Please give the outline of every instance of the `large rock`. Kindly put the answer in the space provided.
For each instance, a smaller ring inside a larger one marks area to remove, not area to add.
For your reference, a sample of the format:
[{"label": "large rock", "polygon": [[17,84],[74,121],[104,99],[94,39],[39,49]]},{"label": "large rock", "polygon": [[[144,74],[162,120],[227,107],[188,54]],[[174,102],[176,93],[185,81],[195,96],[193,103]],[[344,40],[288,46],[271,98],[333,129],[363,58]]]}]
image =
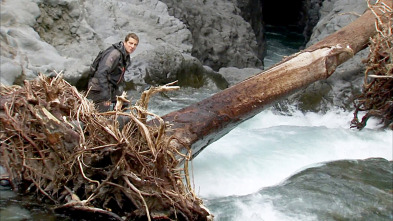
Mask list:
[{"label": "large rock", "polygon": [[[236,3],[237,6],[240,10],[240,14],[244,20],[248,22],[251,26],[255,35],[257,44],[257,48],[255,52],[257,57],[262,60],[265,56],[267,47],[266,49],[265,29],[263,19],[263,15],[262,8],[263,10],[262,1],[260,0],[237,0]],[[252,68],[254,67],[246,66],[248,68]]]},{"label": "large rock", "polygon": [[[191,49],[191,34],[183,23],[168,14],[166,5],[157,0],[145,1],[98,1],[88,0],[90,1],[73,0],[63,1],[59,0],[50,2],[44,1],[38,4],[41,9],[41,15],[37,21],[36,28],[43,40],[55,46],[64,57],[70,57],[77,58],[74,63],[70,64],[66,67],[66,79],[72,82],[76,82],[87,71],[89,66],[97,53],[114,43],[122,41],[127,33],[134,32],[138,34],[140,38],[140,43],[137,49],[132,55],[134,59],[140,55],[155,54],[155,49],[161,47],[173,48],[180,53],[190,53]],[[126,75],[132,74],[129,70]]]},{"label": "large rock", "polygon": [[225,68],[221,68],[219,71],[219,72],[228,82],[230,86],[232,86],[253,76],[258,74],[262,72],[262,70],[257,68],[244,68],[240,69],[235,67],[227,67]]},{"label": "large rock", "polygon": [[[193,46],[192,51],[192,55],[198,58],[201,62],[217,71],[222,67],[236,67],[240,68],[249,67],[255,67],[262,68],[262,53],[264,49],[259,47],[252,27],[242,16],[242,12],[237,5],[237,1],[222,1],[218,0],[206,1],[186,1],[162,0],[169,6],[171,14],[186,23],[192,33]],[[258,34],[261,35],[260,31]]]},{"label": "large rock", "polygon": [[[1,82],[8,85],[18,83],[22,80],[35,78],[39,73],[49,74],[54,71],[63,73],[66,80],[73,84],[81,86],[86,82],[88,68],[98,52],[117,42],[122,41],[127,33],[134,32],[140,36],[140,43],[137,49],[132,55],[135,62],[131,69],[126,73],[126,79],[131,80],[137,85],[142,84],[161,84],[184,76],[193,71],[195,79],[199,79],[198,75],[212,74],[216,76],[217,72],[205,67],[210,64],[214,67],[229,66],[260,66],[261,62],[256,53],[257,49],[257,43],[251,27],[239,14],[239,10],[234,4],[221,1],[214,1],[219,7],[215,9],[211,3],[204,4],[200,3],[198,11],[191,11],[191,17],[196,19],[194,24],[201,24],[190,31],[190,25],[169,14],[167,5],[157,0],[49,0],[15,0],[1,2],[1,28],[0,32],[1,52]],[[184,5],[189,6],[193,5],[194,1],[183,1]],[[198,55],[198,59],[191,55],[193,51]],[[202,38],[194,37],[194,35],[203,36]],[[198,12],[204,13],[202,17]],[[222,12],[217,14],[217,10]]]},{"label": "large rock", "polygon": [[198,59],[189,55],[180,53],[180,52],[170,47],[161,46],[151,50],[143,52],[133,60],[130,70],[130,74],[125,77],[128,84],[128,88],[132,88],[139,91],[145,88],[146,84],[151,85],[162,85],[177,81],[179,86],[188,86],[196,88],[199,88],[206,85],[210,82],[213,82],[216,87],[223,89],[229,85],[227,81],[221,76],[208,67],[204,67]]},{"label": "large rock", "polygon": [[54,70],[60,70],[64,67],[68,60],[66,57],[61,56],[53,46],[41,40],[39,36],[32,27],[33,27],[37,18],[40,14],[40,11],[36,3],[26,0],[15,0],[11,1],[1,2],[1,24],[0,33],[1,37],[0,41],[1,45],[1,71],[0,82],[3,84],[8,85],[12,84],[23,75],[28,78],[34,78],[38,72],[45,73]]},{"label": "large rock", "polygon": [[302,12],[302,16],[299,22],[299,26],[304,27],[303,29],[303,33],[306,42],[309,41],[311,36],[313,32],[313,29],[317,24],[320,18],[320,12],[319,14],[323,1],[324,0],[305,0],[303,6]]}]

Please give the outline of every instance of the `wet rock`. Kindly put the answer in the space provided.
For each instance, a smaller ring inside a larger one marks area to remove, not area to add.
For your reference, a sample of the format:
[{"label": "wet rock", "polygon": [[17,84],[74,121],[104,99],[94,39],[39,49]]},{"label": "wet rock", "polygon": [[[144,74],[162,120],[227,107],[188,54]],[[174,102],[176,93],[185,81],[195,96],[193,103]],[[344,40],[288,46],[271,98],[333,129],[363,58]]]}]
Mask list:
[{"label": "wet rock", "polygon": [[245,68],[241,69],[233,67],[229,67],[227,68],[221,68],[219,71],[220,74],[228,81],[230,85],[233,85],[244,80],[262,72],[262,70],[261,69],[253,68]]},{"label": "wet rock", "polygon": [[[221,1],[217,0],[211,1],[183,1],[163,0],[170,7],[169,13],[184,22],[191,31],[193,44],[192,55],[198,58],[203,64],[208,66],[217,71],[222,67],[228,67],[228,66],[241,68],[248,67],[263,67],[261,60],[263,56],[264,46],[262,42],[257,42],[254,32],[256,29],[258,32],[258,37],[260,37],[261,27],[255,25],[254,28],[242,17],[243,14],[238,5],[247,5],[243,7],[248,7],[247,1],[238,4],[237,1]],[[252,6],[257,10],[262,10],[255,5]]]}]

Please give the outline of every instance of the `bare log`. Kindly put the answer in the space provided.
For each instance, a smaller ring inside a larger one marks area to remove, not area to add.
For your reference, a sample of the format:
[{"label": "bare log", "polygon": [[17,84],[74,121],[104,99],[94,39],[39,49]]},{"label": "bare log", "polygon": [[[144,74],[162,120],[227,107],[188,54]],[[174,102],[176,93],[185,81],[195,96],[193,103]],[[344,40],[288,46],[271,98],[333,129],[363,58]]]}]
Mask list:
[{"label": "bare log", "polygon": [[[300,52],[286,58],[281,62],[267,70],[199,102],[177,111],[172,112],[162,117],[163,120],[170,122],[172,130],[167,133],[168,136],[172,136],[171,144],[180,150],[184,152],[190,148],[193,150],[193,158],[208,145],[219,139],[235,127],[240,123],[252,117],[274,103],[303,88],[319,80],[325,79],[331,76],[337,67],[349,59],[355,54],[366,47],[370,38],[376,34],[375,21],[375,16],[369,9],[366,13],[350,24],[319,42]],[[380,3],[392,7],[392,0],[385,0]],[[375,10],[382,18],[383,12]]]}]

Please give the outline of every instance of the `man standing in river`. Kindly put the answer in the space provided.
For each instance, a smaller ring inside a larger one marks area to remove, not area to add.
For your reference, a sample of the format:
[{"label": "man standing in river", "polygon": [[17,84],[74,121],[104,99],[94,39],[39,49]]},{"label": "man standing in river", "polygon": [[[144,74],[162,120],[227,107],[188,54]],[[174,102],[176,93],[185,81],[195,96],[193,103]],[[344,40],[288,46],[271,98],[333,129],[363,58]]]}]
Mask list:
[{"label": "man standing in river", "polygon": [[139,42],[139,37],[134,33],[129,33],[125,38],[125,40],[118,43],[114,44],[105,50],[99,53],[99,54],[91,66],[91,71],[88,83],[88,88],[89,92],[87,97],[95,102],[99,111],[102,112],[110,110],[113,105],[116,101],[116,96],[122,95],[124,82],[124,74],[131,63],[130,54],[134,52]]}]

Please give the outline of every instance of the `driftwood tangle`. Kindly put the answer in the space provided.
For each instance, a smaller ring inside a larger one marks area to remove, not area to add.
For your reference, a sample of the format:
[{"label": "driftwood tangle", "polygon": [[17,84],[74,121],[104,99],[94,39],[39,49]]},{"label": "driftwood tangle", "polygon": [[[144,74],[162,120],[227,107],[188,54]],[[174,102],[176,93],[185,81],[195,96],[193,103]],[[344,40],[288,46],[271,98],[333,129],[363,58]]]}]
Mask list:
[{"label": "driftwood tangle", "polygon": [[332,75],[337,66],[348,60],[355,54],[366,47],[370,40],[377,32],[375,25],[376,18],[373,12],[382,18],[386,16],[383,11],[377,9],[382,5],[392,8],[392,0],[383,0],[378,3],[373,11],[369,10],[355,21],[317,43],[296,54],[292,55],[265,71],[216,94],[206,99],[177,111],[172,112],[162,117],[166,121],[171,122],[173,130],[169,131],[169,135],[176,137],[171,144],[181,150],[193,149],[193,158],[208,145],[219,139],[240,123],[254,116],[269,106],[295,92],[319,80],[325,79]]},{"label": "driftwood tangle", "polygon": [[[13,189],[23,193],[37,193],[37,197],[44,202],[55,205],[55,210],[60,213],[77,214],[77,217],[98,220],[209,220],[209,214],[191,188],[187,167],[190,154],[182,155],[168,145],[168,138],[163,136],[167,126],[159,117],[146,111],[149,96],[156,92],[177,89],[169,86],[153,88],[143,94],[138,106],[131,106],[128,112],[120,111],[98,113],[93,104],[59,76],[51,78],[41,75],[36,81],[25,81],[24,86],[0,87],[0,115],[1,165],[8,170]],[[159,124],[147,126],[145,123],[148,115],[158,119]],[[119,130],[119,124],[122,120],[122,116],[132,119]],[[118,108],[127,99],[123,97],[118,99]],[[180,167],[179,158],[186,162]]]},{"label": "driftwood tangle", "polygon": [[[362,130],[370,117],[375,117],[379,118],[384,127],[387,127],[393,130],[393,34],[393,9],[381,4],[380,7],[371,9],[377,17],[376,25],[377,33],[370,41],[370,53],[366,61],[366,67],[363,89],[363,93],[356,98],[355,103],[355,107],[354,118],[351,123],[351,126]],[[378,16],[377,10],[384,12],[384,17]],[[358,119],[361,112],[367,112],[362,116],[361,120]]]}]

